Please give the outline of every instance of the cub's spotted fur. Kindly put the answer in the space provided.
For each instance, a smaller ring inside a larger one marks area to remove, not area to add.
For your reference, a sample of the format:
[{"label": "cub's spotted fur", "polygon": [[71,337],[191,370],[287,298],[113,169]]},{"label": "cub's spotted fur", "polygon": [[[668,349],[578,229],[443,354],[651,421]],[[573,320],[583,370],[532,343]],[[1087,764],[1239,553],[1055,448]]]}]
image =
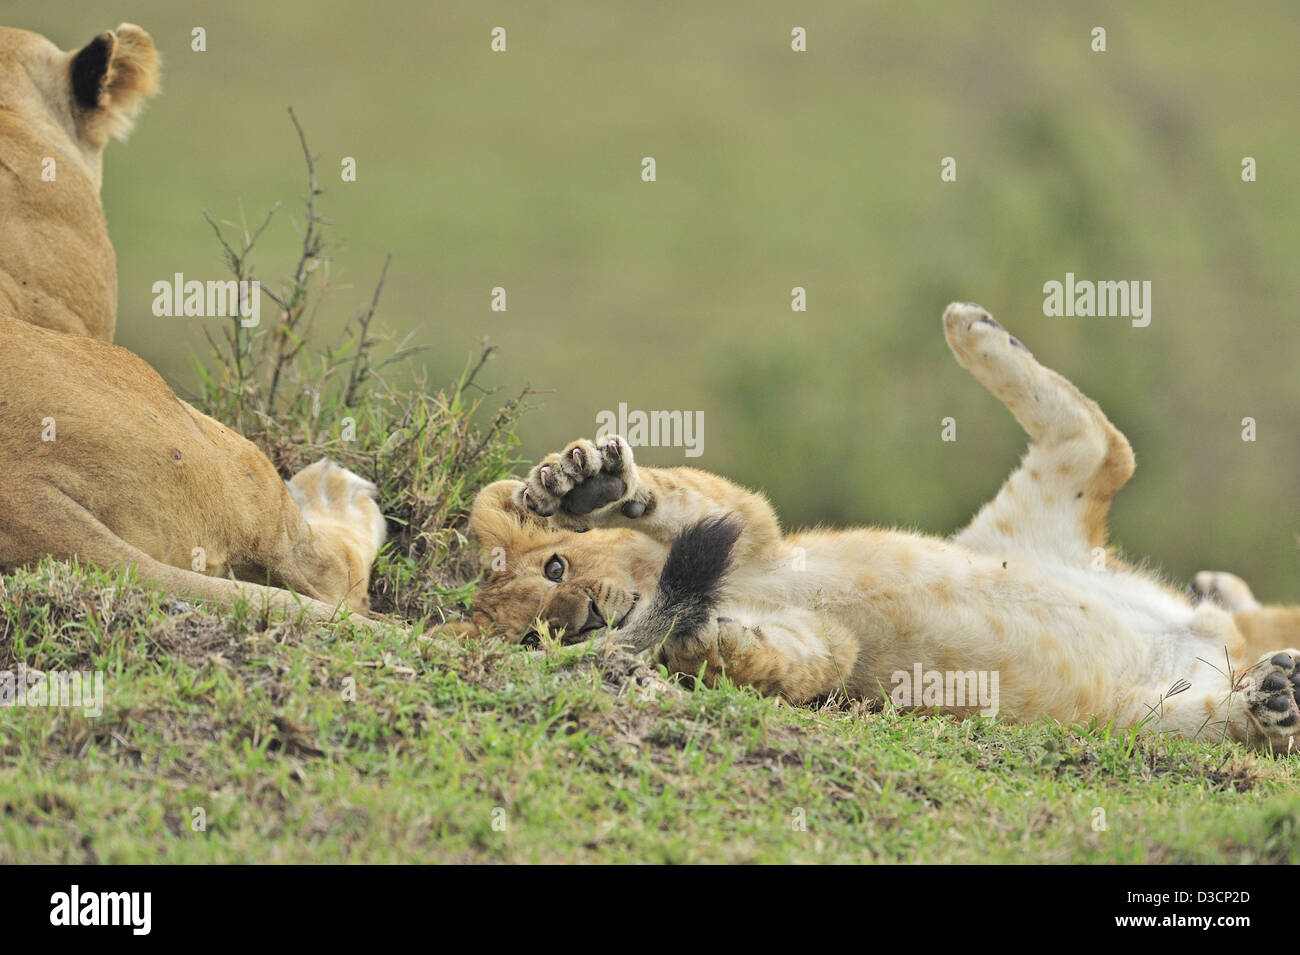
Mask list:
[{"label": "cub's spotted fur", "polygon": [[[475,501],[470,523],[491,564],[476,597],[472,626],[532,643],[543,625],[570,642],[603,634],[651,653],[671,671],[732,679],[801,702],[839,692],[858,697],[880,697],[897,671],[998,672],[1000,716],[1023,721],[1046,716],[1068,722],[1094,717],[1192,736],[1224,737],[1285,752],[1300,729],[1300,650],[1300,607],[1260,607],[1222,574],[1198,577],[1214,599],[1193,600],[1112,556],[1094,561],[1094,548],[1105,547],[1110,501],[1135,469],[1130,445],[1096,405],[1062,376],[1048,369],[977,305],[953,304],[943,314],[946,337],[958,361],[1007,406],[1031,438],[1028,452],[998,494],[950,540],[880,528],[783,534],[765,498],[699,469],[638,467],[623,439],[579,440],[535,466],[526,480],[489,484]],[[973,713],[973,705],[944,705],[948,712]]]}]

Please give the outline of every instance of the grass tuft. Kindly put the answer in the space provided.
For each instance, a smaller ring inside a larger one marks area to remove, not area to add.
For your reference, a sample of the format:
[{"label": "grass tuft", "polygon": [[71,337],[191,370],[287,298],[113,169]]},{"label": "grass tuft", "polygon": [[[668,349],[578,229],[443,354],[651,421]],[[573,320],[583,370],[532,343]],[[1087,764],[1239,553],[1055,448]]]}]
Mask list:
[{"label": "grass tuft", "polygon": [[285,478],[322,457],[329,457],[377,484],[381,509],[389,521],[390,541],[381,554],[372,581],[372,609],[409,619],[439,622],[468,604],[478,560],[465,552],[462,528],[475,492],[487,483],[509,474],[515,464],[516,426],[531,393],[526,387],[491,411],[480,376],[496,349],[486,342],[452,384],[432,391],[412,361],[421,349],[382,332],[376,322],[388,266],[387,262],[368,301],[346,323],[331,346],[317,347],[321,333],[314,323],[316,305],[328,291],[330,252],[315,161],[296,116],[289,110],[302,147],[308,183],[299,255],[279,283],[261,279],[252,255],[279,208],[272,208],[259,228],[223,226],[208,216],[229,270],[237,282],[257,280],[276,308],[274,320],[246,328],[238,317],[228,321],[219,335],[208,334],[209,360],[196,363],[200,385],[197,406],[258,444]]}]

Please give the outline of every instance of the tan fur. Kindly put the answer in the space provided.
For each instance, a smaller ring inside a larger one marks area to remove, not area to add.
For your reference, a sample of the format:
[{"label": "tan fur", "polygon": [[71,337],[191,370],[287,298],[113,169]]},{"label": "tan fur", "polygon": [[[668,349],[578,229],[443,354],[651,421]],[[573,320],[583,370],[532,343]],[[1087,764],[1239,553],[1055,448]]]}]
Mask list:
[{"label": "tan fur", "polygon": [[1231,613],[1244,642],[1246,656],[1265,654],[1271,648],[1300,643],[1300,606],[1266,606],[1259,603],[1244,580],[1230,573],[1203,571],[1196,574],[1189,588],[1189,594],[1193,600],[1213,602]]},{"label": "tan fur", "polygon": [[[100,201],[103,150],[110,137],[124,139],[144,102],[158,91],[159,59],[150,35],[135,25],[124,24],[91,42],[103,44],[107,54],[96,103],[84,106],[73,93],[72,69],[79,51],[64,52],[39,34],[0,27],[0,224],[0,312],[34,325],[111,341],[115,330],[117,299],[116,264]],[[55,179],[47,182],[42,176],[52,159]]]},{"label": "tan fur", "polygon": [[1239,611],[1233,614],[1234,621],[1244,640],[1245,656],[1266,654],[1270,649],[1300,644],[1300,606],[1262,606],[1254,609]]},{"label": "tan fur", "polygon": [[[763,497],[701,470],[638,467],[622,438],[576,442],[539,463],[524,481],[497,482],[475,501],[470,525],[485,549],[487,568],[474,608],[474,624],[515,640],[543,624],[569,641],[595,635],[597,618],[635,635],[672,541],[703,518],[730,513],[743,523],[715,619],[696,634],[661,633],[655,638],[657,658],[675,672],[733,679],[801,703],[838,692],[861,698],[888,695],[898,673],[920,666],[949,673],[986,672],[1000,676],[998,715],[1015,721],[1048,717],[1067,722],[1094,718],[1287,749],[1300,724],[1293,688],[1300,680],[1300,652],[1282,649],[1300,643],[1300,609],[1230,614],[1210,600],[1194,603],[1157,579],[1123,564],[1104,550],[1109,503],[1135,468],[1130,445],[1093,402],[1060,375],[1042,366],[978,306],[954,304],[944,314],[945,335],[958,361],[1007,405],[1032,439],[1022,464],[964,530],[947,540],[891,530],[812,531],[785,536]],[[554,556],[565,562],[563,580],[547,580],[546,567]],[[594,511],[579,505],[583,495],[606,494]],[[945,700],[940,709],[968,715],[974,708]],[[1191,687],[1170,693],[1184,679]]]},{"label": "tan fur", "polygon": [[[110,136],[124,137],[144,100],[158,90],[158,58],[151,38],[128,23],[93,40],[93,68],[81,70],[82,103],[73,89],[77,52],[65,53],[39,35],[0,27],[0,253],[0,571],[47,558],[75,558],[107,568],[135,567],[141,577],[180,595],[229,603],[243,596],[277,610],[328,621],[344,608],[367,612],[369,574],[386,531],[371,484],[329,461],[316,462],[285,483],[254,445],[179,399],[141,358],[96,338],[111,338],[115,322],[115,261],[98,198],[102,149]],[[42,161],[54,159],[56,180],[42,180]]]},{"label": "tan fur", "polygon": [[[140,576],[178,594],[230,603],[241,595],[289,613],[304,608],[311,619],[331,619],[341,607],[365,613],[370,570],[385,535],[372,484],[328,461],[316,462],[285,483],[265,456],[247,440],[180,400],[147,364],[123,348],[91,339],[61,334],[0,317],[0,570],[32,563],[45,557],[74,558],[108,568],[135,566]],[[270,587],[224,579],[227,574],[277,585]],[[191,569],[201,555],[203,573]]]}]

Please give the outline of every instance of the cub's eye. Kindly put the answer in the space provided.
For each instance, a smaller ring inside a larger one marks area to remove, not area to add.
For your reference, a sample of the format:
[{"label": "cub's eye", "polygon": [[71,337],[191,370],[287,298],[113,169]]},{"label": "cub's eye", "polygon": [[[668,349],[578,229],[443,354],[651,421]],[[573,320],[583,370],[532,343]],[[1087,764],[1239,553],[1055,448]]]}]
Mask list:
[{"label": "cub's eye", "polygon": [[552,555],[548,560],[544,566],[544,573],[546,578],[554,582],[558,582],[564,577],[565,567],[563,560],[556,555]]}]

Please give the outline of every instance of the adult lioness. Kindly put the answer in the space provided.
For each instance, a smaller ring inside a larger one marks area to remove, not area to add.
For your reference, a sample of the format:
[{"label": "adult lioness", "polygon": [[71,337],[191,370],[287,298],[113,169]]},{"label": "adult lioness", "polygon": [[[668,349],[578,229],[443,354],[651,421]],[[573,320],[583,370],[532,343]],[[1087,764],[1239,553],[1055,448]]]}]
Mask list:
[{"label": "adult lioness", "polygon": [[115,330],[117,295],[116,264],[100,201],[103,150],[110,137],[125,138],[141,105],[158,90],[158,56],[151,37],[136,25],[124,24],[97,37],[79,51],[65,52],[37,33],[0,27],[0,226],[0,309],[4,314],[51,329],[110,340]]},{"label": "adult lioness", "polygon": [[[1155,727],[1191,736],[1222,734],[1250,744],[1287,750],[1300,728],[1300,651],[1282,648],[1300,643],[1300,608],[1241,608],[1235,617],[1212,600],[1196,603],[1112,557],[1099,562],[1110,501],[1135,468],[1130,446],[1096,405],[1061,376],[1045,368],[978,305],[954,304],[943,314],[947,339],[957,359],[1009,408],[1032,439],[1027,455],[993,501],[950,541],[891,530],[814,531],[784,536],[766,499],[701,470],[637,467],[624,439],[578,440],[533,468],[526,481],[499,481],[482,490],[472,509],[471,527],[490,559],[474,605],[474,625],[532,643],[541,624],[572,642],[616,626],[614,639],[654,653],[672,671],[715,679],[723,670],[734,681],[803,702],[838,691],[862,698],[888,694],[916,672],[962,676],[974,696],[969,675],[998,674],[998,715],[1018,721],[1048,716],[1067,722],[1094,716],[1129,726],[1149,719]],[[986,702],[923,695],[895,701],[971,714]]]},{"label": "adult lioness", "polygon": [[[290,613],[304,608],[311,619],[331,619],[341,607],[365,613],[370,570],[385,536],[385,522],[374,499],[374,486],[328,460],[311,465],[286,484],[256,446],[180,400],[146,362],[113,344],[44,330],[0,316],[0,571],[49,557],[76,558],[108,568],[135,566],[140,577],[177,594],[229,602],[242,595]],[[303,600],[281,589],[223,579],[226,572],[293,588]]]}]

